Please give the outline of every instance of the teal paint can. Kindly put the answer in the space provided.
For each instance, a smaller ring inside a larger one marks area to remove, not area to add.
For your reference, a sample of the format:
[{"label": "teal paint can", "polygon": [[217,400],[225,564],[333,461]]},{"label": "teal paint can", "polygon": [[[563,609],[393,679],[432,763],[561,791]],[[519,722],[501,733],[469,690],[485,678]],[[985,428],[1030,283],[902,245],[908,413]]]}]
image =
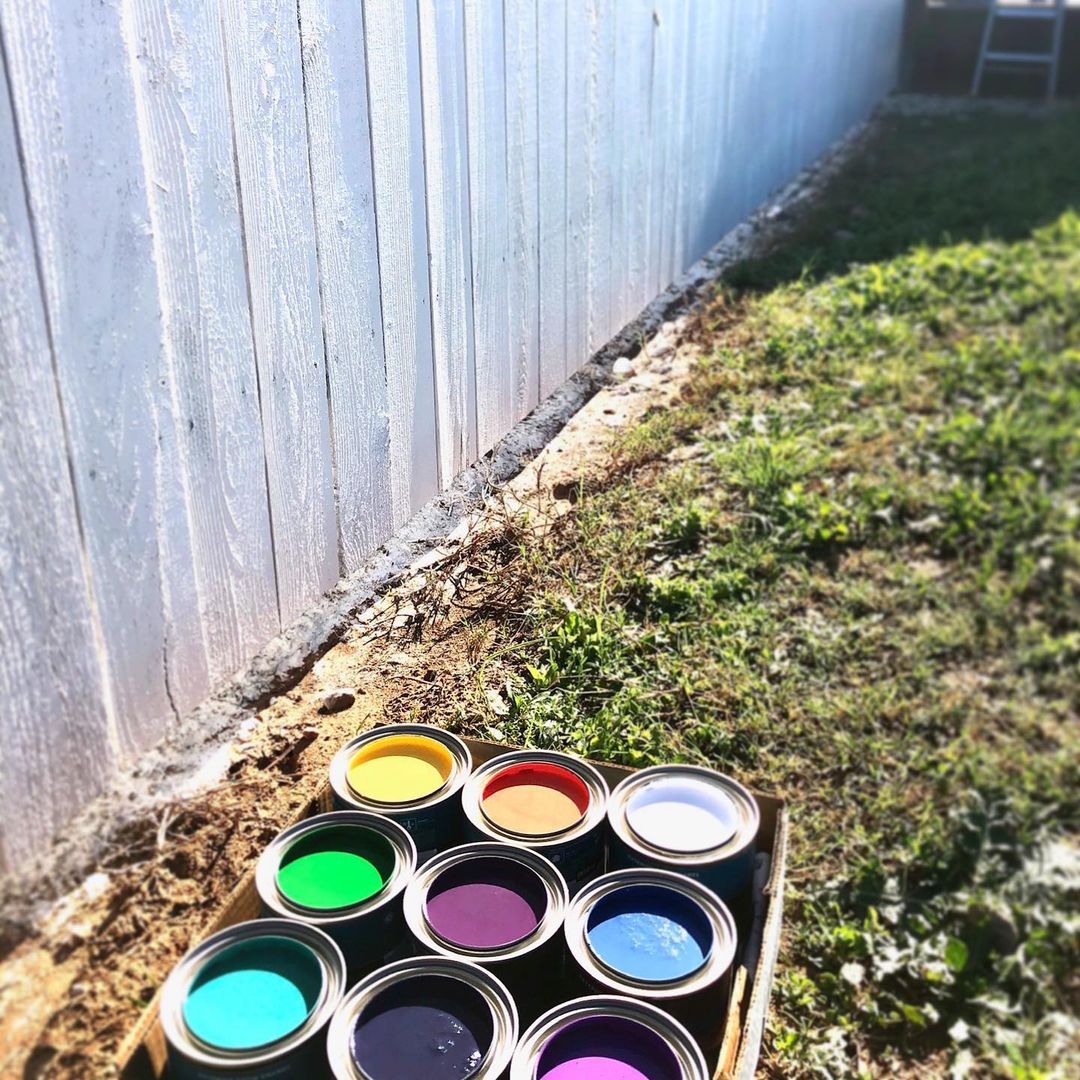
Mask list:
[{"label": "teal paint can", "polygon": [[166,1040],[170,1075],[173,1080],[264,1080],[303,1075],[322,1075],[326,1072],[325,1030],[344,993],[346,982],[345,963],[340,949],[330,937],[315,927],[287,920],[267,919],[237,924],[215,934],[190,951],[175,968],[164,986],[160,1017]]}]

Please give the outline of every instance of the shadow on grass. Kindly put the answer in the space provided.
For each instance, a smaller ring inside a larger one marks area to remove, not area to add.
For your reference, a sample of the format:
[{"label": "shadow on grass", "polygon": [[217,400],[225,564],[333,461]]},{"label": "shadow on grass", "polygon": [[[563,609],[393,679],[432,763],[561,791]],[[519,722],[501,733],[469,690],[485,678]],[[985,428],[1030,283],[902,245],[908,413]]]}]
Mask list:
[{"label": "shadow on grass", "polygon": [[867,147],[841,172],[816,204],[772,253],[738,264],[725,278],[730,285],[752,291],[767,290],[796,279],[815,281],[846,272],[853,265],[889,260],[919,246],[938,247],[968,241],[1023,239],[1070,208],[1080,209],[1080,107],[1060,107],[1051,111],[1010,114],[989,111],[950,116],[887,116]]}]

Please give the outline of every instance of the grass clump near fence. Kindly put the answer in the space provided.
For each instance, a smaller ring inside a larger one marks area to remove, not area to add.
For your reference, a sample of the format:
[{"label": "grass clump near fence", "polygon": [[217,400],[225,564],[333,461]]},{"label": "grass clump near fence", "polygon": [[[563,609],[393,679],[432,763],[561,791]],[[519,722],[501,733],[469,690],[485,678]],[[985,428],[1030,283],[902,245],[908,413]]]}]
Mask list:
[{"label": "grass clump near fence", "polygon": [[710,764],[790,799],[794,825],[787,924],[765,1068],[774,1077],[1005,1076],[1028,1079],[1080,1074],[1080,882],[1080,723],[1080,114],[891,118],[780,249],[736,271],[710,308],[702,361],[680,407],[657,415],[619,444],[613,479],[582,494],[570,523],[522,553],[538,600],[523,623],[506,623],[501,644],[510,660],[509,713],[490,719],[498,737],[642,766],[675,757]]}]

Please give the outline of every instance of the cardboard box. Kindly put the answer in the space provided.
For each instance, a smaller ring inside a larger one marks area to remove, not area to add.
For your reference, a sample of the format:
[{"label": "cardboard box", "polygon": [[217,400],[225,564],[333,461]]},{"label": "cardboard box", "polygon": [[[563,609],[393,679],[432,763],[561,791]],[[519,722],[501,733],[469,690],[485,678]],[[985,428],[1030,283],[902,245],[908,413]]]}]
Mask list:
[{"label": "cardboard box", "polygon": [[[740,938],[730,1016],[718,1011],[717,1029],[724,1034],[713,1080],[752,1080],[756,1072],[781,932],[788,826],[784,801],[754,791],[762,815],[756,850],[770,855],[769,874],[757,899],[754,922],[740,925]],[[157,1080],[165,1075],[166,1056],[164,1035],[158,1019],[160,991],[119,1049],[117,1063],[122,1080]],[[252,869],[244,876],[209,929],[206,936],[232,924],[258,917],[261,912]],[[481,764],[514,747],[465,738],[476,764]],[[332,795],[327,784],[296,820],[332,810]],[[631,770],[620,766],[593,762],[612,788]]]}]

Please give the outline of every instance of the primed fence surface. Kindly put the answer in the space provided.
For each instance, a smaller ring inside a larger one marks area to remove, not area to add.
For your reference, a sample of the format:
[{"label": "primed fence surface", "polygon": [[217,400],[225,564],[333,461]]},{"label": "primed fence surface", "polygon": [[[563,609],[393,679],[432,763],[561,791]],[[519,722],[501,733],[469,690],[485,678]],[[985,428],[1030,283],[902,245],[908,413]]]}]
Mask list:
[{"label": "primed fence surface", "polygon": [[866,114],[895,81],[903,0],[280,0],[0,0],[0,642],[0,866],[30,857],[125,764],[376,546],[538,403],[768,193]]}]

